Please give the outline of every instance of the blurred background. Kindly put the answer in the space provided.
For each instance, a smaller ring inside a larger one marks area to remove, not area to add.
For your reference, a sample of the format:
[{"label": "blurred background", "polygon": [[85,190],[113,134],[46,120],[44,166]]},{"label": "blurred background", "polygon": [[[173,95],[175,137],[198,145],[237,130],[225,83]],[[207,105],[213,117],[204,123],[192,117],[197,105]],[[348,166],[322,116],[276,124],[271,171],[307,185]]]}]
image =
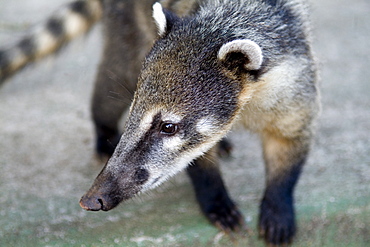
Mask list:
[{"label": "blurred background", "polygon": [[[0,89],[0,246],[233,246],[264,246],[258,239],[256,228],[259,202],[262,195],[264,183],[264,172],[261,149],[258,137],[238,128],[228,136],[234,145],[232,157],[221,162],[225,181],[232,196],[243,212],[250,230],[249,236],[232,243],[229,238],[210,225],[198,209],[190,183],[184,172],[156,190],[127,202],[108,212],[86,212],[79,207],[78,200],[92,183],[104,164],[94,156],[94,135],[90,112],[90,101],[94,78],[102,47],[101,27],[99,23],[90,34],[73,42],[58,55],[44,60],[27,68],[9,80]],[[317,122],[317,133],[310,156],[296,191],[296,206],[299,230],[293,246],[370,246],[370,14],[370,2],[366,0],[311,0],[314,39],[313,44],[320,70],[320,86],[322,94],[322,112]],[[19,39],[28,28],[42,21],[61,5],[70,1],[62,0],[0,0],[0,48]]]}]

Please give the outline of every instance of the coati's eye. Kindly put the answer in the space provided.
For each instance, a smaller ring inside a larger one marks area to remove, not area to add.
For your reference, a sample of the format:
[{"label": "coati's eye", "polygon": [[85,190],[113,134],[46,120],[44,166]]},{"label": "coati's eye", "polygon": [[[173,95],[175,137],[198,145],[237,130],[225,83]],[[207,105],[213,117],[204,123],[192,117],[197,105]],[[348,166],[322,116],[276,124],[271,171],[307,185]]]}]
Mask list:
[{"label": "coati's eye", "polygon": [[166,135],[175,135],[173,134],[177,133],[178,129],[178,125],[173,123],[165,122],[163,122],[160,127],[160,133]]}]

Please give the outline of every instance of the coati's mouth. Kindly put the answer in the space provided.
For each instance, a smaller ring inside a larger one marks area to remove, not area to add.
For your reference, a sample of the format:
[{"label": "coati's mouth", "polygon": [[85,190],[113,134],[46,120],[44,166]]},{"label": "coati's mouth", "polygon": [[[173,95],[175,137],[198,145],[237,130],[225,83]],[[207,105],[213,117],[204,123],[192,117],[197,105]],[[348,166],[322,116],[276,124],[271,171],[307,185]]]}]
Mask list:
[{"label": "coati's mouth", "polygon": [[92,207],[91,203],[86,203],[86,200],[82,200],[82,197],[80,201],[80,206],[84,209],[90,211],[99,211],[101,210],[106,211],[111,210],[105,207],[102,199],[97,199],[96,204],[95,203]]},{"label": "coati's mouth", "polygon": [[88,211],[98,211],[102,210],[104,211],[108,211],[113,208],[115,207],[107,207],[107,205],[108,204],[104,203],[103,199],[99,198],[90,197],[86,195],[84,195],[80,200],[79,205],[80,203],[81,208],[82,208]]},{"label": "coati's mouth", "polygon": [[120,204],[123,200],[122,198],[115,197],[111,198],[108,196],[96,195],[89,195],[89,193],[87,193],[81,198],[79,203],[81,207],[82,208],[88,211],[100,211],[100,210],[104,211],[108,211],[114,208]]},{"label": "coati's mouth", "polygon": [[82,196],[79,203],[82,208],[88,211],[108,211],[114,208],[119,205],[122,201],[127,200],[133,197],[141,189],[137,188],[129,193],[120,193],[120,190],[114,187],[111,191],[102,188],[96,189],[96,186],[92,186],[86,194]]},{"label": "coati's mouth", "polygon": [[98,210],[108,211],[119,205],[122,201],[127,200],[133,197],[143,189],[143,185],[146,184],[149,178],[149,171],[143,167],[137,167],[127,166],[119,172],[119,176],[116,175],[115,172],[107,171],[107,164],[100,174],[99,174],[90,188],[81,198],[79,203],[82,208],[89,211],[100,211]]},{"label": "coati's mouth", "polygon": [[159,181],[161,177],[157,177],[157,179],[156,177],[150,185],[152,187],[156,187],[156,183],[159,182]]},{"label": "coati's mouth", "polygon": [[102,199],[98,199],[98,202],[101,204],[101,208],[104,212],[104,207],[103,200]]},{"label": "coati's mouth", "polygon": [[92,200],[88,200],[88,199],[85,194],[80,200],[79,205],[80,203],[80,207],[88,211],[98,211],[102,210],[103,206],[103,201],[100,199],[95,200],[97,201]]}]

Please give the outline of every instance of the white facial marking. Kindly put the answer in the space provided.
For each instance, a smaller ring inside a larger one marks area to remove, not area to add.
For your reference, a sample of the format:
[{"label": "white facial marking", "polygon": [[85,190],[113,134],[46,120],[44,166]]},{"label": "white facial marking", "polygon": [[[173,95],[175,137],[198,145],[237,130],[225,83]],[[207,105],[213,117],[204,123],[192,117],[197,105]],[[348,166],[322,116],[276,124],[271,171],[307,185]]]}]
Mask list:
[{"label": "white facial marking", "polygon": [[150,173],[150,177],[143,187],[142,192],[153,189],[161,184],[170,178],[186,168],[193,160],[201,156],[205,153],[217,143],[222,137],[226,133],[221,133],[213,135],[209,139],[208,137],[208,141],[193,149],[183,152],[179,153],[175,160],[169,164],[164,164],[160,166],[151,165],[147,165],[146,167]]},{"label": "white facial marking", "polygon": [[178,136],[171,136],[173,137],[168,137],[163,139],[163,147],[168,150],[171,151],[177,150],[183,143],[182,139]]},{"label": "white facial marking", "polygon": [[154,116],[159,112],[157,109],[155,109],[146,113],[145,114],[142,119],[140,123],[140,131],[146,132],[146,131],[150,129],[153,121]]},{"label": "white facial marking", "polygon": [[176,114],[170,112],[166,112],[162,111],[162,121],[164,122],[179,123],[182,119],[182,117]]},{"label": "white facial marking", "polygon": [[[179,148],[183,143],[182,139],[178,136],[174,135],[176,136],[167,137],[163,139],[163,145],[165,149],[173,151]],[[168,122],[176,124],[182,121],[182,117],[176,114],[169,112],[162,111],[162,121],[164,122]]]},{"label": "white facial marking", "polygon": [[167,21],[165,15],[163,11],[162,6],[162,5],[158,2],[153,5],[153,17],[155,21],[156,25],[158,29],[158,34],[161,36],[165,33],[167,24]]},{"label": "white facial marking", "polygon": [[196,125],[196,130],[200,133],[207,136],[213,133],[215,129],[216,128],[214,124],[214,120],[213,119],[209,117],[206,117],[199,120]]},{"label": "white facial marking", "polygon": [[218,53],[218,57],[220,60],[224,60],[228,54],[232,53],[233,52],[240,52],[247,56],[249,60],[249,63],[245,64],[245,68],[249,70],[258,70],[261,66],[263,58],[261,49],[258,44],[257,44],[253,41],[246,39],[242,39],[244,40],[235,40],[227,43],[223,45],[220,49]]},{"label": "white facial marking", "polygon": [[146,167],[150,173],[150,177],[143,187],[142,192],[144,192],[153,189],[161,184],[178,173],[186,168],[193,160],[202,155],[210,149],[216,142],[212,141],[204,144],[194,150],[190,150],[186,152],[179,154],[179,157],[174,160],[172,164],[166,164],[160,167],[149,165]]}]

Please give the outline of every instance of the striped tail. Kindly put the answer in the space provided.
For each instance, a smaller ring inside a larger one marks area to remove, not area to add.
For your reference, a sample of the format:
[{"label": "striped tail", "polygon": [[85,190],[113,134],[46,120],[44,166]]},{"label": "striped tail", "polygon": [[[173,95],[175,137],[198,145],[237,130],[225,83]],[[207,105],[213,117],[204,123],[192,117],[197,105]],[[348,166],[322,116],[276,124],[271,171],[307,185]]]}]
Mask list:
[{"label": "striped tail", "polygon": [[45,22],[37,26],[27,35],[14,45],[6,49],[0,49],[0,86],[9,77],[27,65],[50,54],[54,53],[69,41],[79,35],[87,32],[102,16],[102,0],[77,0],[66,5],[56,12]]}]

